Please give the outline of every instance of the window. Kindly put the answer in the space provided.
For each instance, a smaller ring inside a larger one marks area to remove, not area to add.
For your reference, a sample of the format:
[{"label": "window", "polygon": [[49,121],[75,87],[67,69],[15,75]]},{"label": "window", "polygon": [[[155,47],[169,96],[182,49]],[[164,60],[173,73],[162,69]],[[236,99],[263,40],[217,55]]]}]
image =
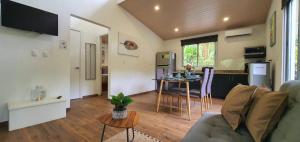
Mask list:
[{"label": "window", "polygon": [[182,43],[181,42],[183,49],[183,66],[185,66],[188,64],[190,64],[194,66],[195,67],[204,67],[211,66],[211,67],[215,66],[216,54],[217,36],[211,36],[207,37],[204,37],[192,39],[185,40],[181,41]]},{"label": "window", "polygon": [[196,66],[198,66],[198,46],[197,44],[194,44],[190,45],[185,45],[183,49],[183,62],[185,67],[188,64],[190,64],[195,67]]},{"label": "window", "polygon": [[198,54],[199,52],[198,60],[199,65],[198,63],[198,65],[202,67],[207,66],[214,66],[215,64],[215,60],[216,46],[216,42],[210,42],[208,43],[204,43],[198,44],[199,51]]},{"label": "window", "polygon": [[286,15],[285,17],[286,21],[285,25],[286,29],[286,33],[287,33],[285,38],[286,40],[286,46],[285,50],[286,56],[285,61],[286,59],[285,68],[285,79],[286,81],[291,80],[296,80],[300,79],[300,75],[299,68],[300,70],[299,53],[299,49],[298,51],[299,45],[299,27],[299,19],[299,0],[291,0],[286,4],[285,9]]}]

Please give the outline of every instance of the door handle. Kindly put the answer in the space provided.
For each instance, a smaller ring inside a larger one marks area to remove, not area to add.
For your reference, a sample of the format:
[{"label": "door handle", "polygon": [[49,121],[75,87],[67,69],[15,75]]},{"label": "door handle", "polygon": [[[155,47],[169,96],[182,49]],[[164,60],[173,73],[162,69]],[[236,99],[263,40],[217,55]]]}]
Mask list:
[{"label": "door handle", "polygon": [[79,70],[81,68],[79,67],[75,67],[75,69]]}]

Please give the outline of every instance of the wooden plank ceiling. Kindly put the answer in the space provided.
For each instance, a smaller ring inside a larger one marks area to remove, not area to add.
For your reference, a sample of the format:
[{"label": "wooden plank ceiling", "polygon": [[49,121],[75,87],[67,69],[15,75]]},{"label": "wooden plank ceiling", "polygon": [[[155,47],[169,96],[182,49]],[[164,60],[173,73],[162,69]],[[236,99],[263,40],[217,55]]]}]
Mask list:
[{"label": "wooden plank ceiling", "polygon": [[[164,40],[200,34],[236,28],[265,23],[272,0],[126,0],[119,4],[122,7],[157,34]],[[229,21],[225,22],[223,21],[224,17],[229,17]],[[160,8],[157,12],[154,8],[157,4]],[[176,27],[180,30],[177,32],[173,31]]]}]

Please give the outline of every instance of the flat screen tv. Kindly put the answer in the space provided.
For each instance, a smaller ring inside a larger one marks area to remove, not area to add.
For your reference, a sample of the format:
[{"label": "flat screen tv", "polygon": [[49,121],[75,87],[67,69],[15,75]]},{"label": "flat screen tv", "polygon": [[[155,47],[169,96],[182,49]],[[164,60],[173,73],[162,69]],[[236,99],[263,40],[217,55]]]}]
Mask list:
[{"label": "flat screen tv", "polygon": [[58,36],[58,15],[48,12],[35,8],[18,3],[8,0],[1,0],[1,14],[2,24],[3,26],[15,28],[24,30],[31,31],[43,34],[47,34],[51,35]]}]

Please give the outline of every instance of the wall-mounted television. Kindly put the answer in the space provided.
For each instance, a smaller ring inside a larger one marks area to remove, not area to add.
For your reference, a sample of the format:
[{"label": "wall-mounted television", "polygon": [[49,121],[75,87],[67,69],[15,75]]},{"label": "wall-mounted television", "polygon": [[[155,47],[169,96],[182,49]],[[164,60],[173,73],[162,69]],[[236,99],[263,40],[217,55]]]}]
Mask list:
[{"label": "wall-mounted television", "polygon": [[15,28],[24,30],[31,31],[43,34],[47,34],[51,35],[58,36],[58,15],[45,11],[35,8],[28,6],[15,2],[8,0],[1,0],[1,14],[2,24],[3,26]]}]

